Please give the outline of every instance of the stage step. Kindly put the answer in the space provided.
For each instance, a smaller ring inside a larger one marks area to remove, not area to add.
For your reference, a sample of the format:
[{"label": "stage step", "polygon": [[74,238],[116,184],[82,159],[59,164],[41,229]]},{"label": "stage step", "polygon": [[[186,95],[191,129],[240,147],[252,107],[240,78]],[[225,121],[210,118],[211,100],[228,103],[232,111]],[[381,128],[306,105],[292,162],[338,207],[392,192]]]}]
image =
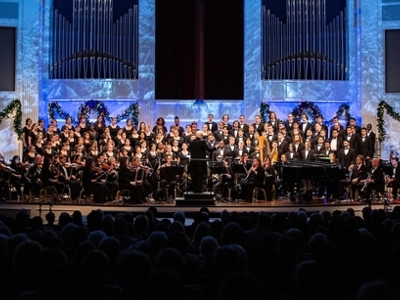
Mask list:
[{"label": "stage step", "polygon": [[215,197],[214,193],[210,192],[198,193],[190,192],[186,194],[184,194],[184,197],[179,197],[175,199],[176,206],[212,206],[216,205],[217,201],[213,198]]},{"label": "stage step", "polygon": [[214,198],[215,196],[216,195],[212,192],[201,192],[203,193],[187,192],[189,193],[184,193],[183,198],[187,200],[192,199],[202,199],[209,200]]}]

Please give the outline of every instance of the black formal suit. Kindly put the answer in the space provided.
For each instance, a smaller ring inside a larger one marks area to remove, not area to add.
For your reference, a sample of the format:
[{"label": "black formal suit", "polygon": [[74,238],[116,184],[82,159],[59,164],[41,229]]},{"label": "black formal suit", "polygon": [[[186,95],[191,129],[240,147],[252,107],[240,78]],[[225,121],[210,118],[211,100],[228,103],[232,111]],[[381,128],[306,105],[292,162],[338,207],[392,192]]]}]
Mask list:
[{"label": "black formal suit", "polygon": [[[347,168],[352,164],[355,162],[356,155],[355,150],[350,148],[350,149],[340,149],[338,152],[338,160],[341,165],[346,167]],[[346,155],[346,150],[347,150],[347,154]]]},{"label": "black formal suit", "polygon": [[[334,126],[331,126],[329,130],[329,135],[330,139],[332,137],[332,133],[335,128]],[[341,124],[338,131],[338,135],[340,132],[344,132],[344,128]]]},{"label": "black formal suit", "polygon": [[278,126],[279,123],[279,121],[277,118],[276,120],[272,122],[273,121],[268,121],[269,124],[273,127],[275,135],[276,134],[278,133],[279,124]]},{"label": "black formal suit", "polygon": [[241,135],[243,136],[237,136],[235,139],[235,143],[237,144],[242,140],[245,144],[245,140],[247,139],[247,136],[245,135]]},{"label": "black formal suit", "polygon": [[323,144],[319,145],[318,144],[314,146],[314,153],[319,155],[323,155],[325,153],[323,153],[325,148]]},{"label": "black formal suit", "polygon": [[280,143],[278,140],[278,144],[279,160],[281,155],[282,154],[286,153],[289,149],[289,144],[284,140],[283,139]]},{"label": "black formal suit", "polygon": [[225,146],[225,157],[230,157],[234,158],[235,152],[237,149],[237,145],[234,144],[232,145],[229,144]]},{"label": "black formal suit", "polygon": [[298,152],[294,151],[291,152],[289,151],[285,153],[286,158],[289,160],[299,159],[300,158],[300,154]]},{"label": "black formal suit", "polygon": [[[336,150],[332,150],[337,154],[339,150],[343,148],[343,141],[342,139],[337,137],[336,140]],[[328,141],[330,141],[331,147],[332,149],[332,144],[333,138],[332,138]]]},{"label": "black formal suit", "polygon": [[215,122],[208,122],[208,121],[203,124],[207,125],[209,131],[210,129],[213,133],[217,131],[218,131],[218,124]]},{"label": "black formal suit", "polygon": [[254,143],[254,133],[248,133],[247,137],[250,138]]},{"label": "black formal suit", "polygon": [[327,135],[328,133],[328,129],[327,125],[323,124],[321,124],[321,129],[325,131],[326,133]]},{"label": "black formal suit", "polygon": [[[303,138],[304,138],[304,134],[302,130],[299,128],[299,135]],[[288,131],[290,137],[293,139],[294,138],[294,134],[292,129],[289,133]]]},{"label": "black formal suit", "polygon": [[248,133],[249,129],[249,125],[245,123],[241,124],[243,123],[239,123],[239,128],[242,128],[245,134]]},{"label": "black formal suit", "polygon": [[304,139],[308,130],[312,130],[312,124],[308,122],[306,123],[302,123],[299,125],[299,129],[303,132],[303,137]]},{"label": "black formal suit", "polygon": [[367,185],[365,196],[368,202],[369,200],[370,202],[370,197],[373,190],[383,193],[385,188],[384,175],[382,168],[379,166],[375,168],[371,168],[369,172],[370,180],[370,181]]},{"label": "black formal suit", "polygon": [[308,154],[306,154],[306,149],[303,149],[300,154],[300,158],[304,160],[309,160],[313,158],[314,156],[314,150],[310,148],[308,151]]},{"label": "black formal suit", "polygon": [[223,130],[217,130],[213,132],[214,135],[216,140],[219,141],[223,140],[222,139],[223,134]]},{"label": "black formal suit", "polygon": [[293,127],[293,121],[291,122],[290,123],[287,119],[284,123],[284,125],[288,133],[292,131]]},{"label": "black formal suit", "polygon": [[197,138],[192,141],[189,146],[189,150],[191,154],[190,171],[192,182],[193,192],[202,192],[203,184],[203,175],[207,173],[207,162],[200,159],[205,159],[208,151],[213,151],[216,149],[210,147],[205,140],[201,139],[197,137]]},{"label": "black formal suit", "polygon": [[263,130],[263,124],[261,121],[259,124],[254,123],[252,124],[254,127],[256,132],[257,130],[261,135],[261,133]]},{"label": "black formal suit", "polygon": [[243,147],[245,148],[247,152],[251,155],[255,150],[255,148],[251,146],[250,147],[248,146]]},{"label": "black formal suit", "polygon": [[343,140],[343,141],[347,140],[350,144],[350,148],[355,150],[357,154],[358,152],[358,137],[354,134],[353,134],[349,136],[347,135],[346,134]]},{"label": "black formal suit", "polygon": [[237,146],[236,150],[233,151],[233,157],[235,158],[241,156],[245,153],[249,153],[247,149],[245,148],[247,147],[239,148]]},{"label": "black formal suit", "polygon": [[351,172],[351,176],[347,179],[342,180],[339,182],[338,189],[339,197],[342,198],[344,193],[344,188],[347,186],[351,185],[352,195],[350,198],[354,199],[356,189],[361,189],[362,187],[360,183],[361,180],[365,180],[367,177],[367,167],[363,164],[359,165],[354,165],[354,168]]},{"label": "black formal suit", "polygon": [[310,143],[311,148],[313,148],[316,143],[316,140],[312,137],[310,138],[305,138],[303,142],[306,143],[304,142],[309,141]]},{"label": "black formal suit", "polygon": [[302,143],[297,144],[299,145],[294,144],[294,150],[300,154],[301,154],[301,151],[305,149],[305,145]]},{"label": "black formal suit", "polygon": [[275,141],[279,140],[278,139],[278,136],[276,134],[272,134],[272,135],[267,134],[266,137],[266,138],[270,144],[270,146],[272,146],[272,142]]},{"label": "black formal suit", "polygon": [[223,157],[221,158],[225,158],[226,157],[225,152],[225,148],[217,148],[214,152],[213,150],[212,157],[212,161],[216,161],[218,156]]},{"label": "black formal suit", "polygon": [[238,130],[238,128],[234,128],[230,131],[230,135],[234,136],[235,137],[235,141],[238,135],[239,135]]},{"label": "black formal suit", "polygon": [[367,132],[367,135],[370,139],[370,141],[371,153],[373,153],[374,155],[375,151],[376,135],[374,132],[370,131],[371,132]]},{"label": "black formal suit", "polygon": [[230,135],[229,134],[227,135],[222,135],[221,137],[221,141],[223,141],[226,146],[229,142],[229,139]]},{"label": "black formal suit", "polygon": [[386,175],[390,176],[390,179],[394,180],[388,185],[392,187],[392,191],[393,199],[397,199],[399,186],[400,186],[400,167],[399,164],[396,168],[394,167],[391,168],[391,173]]},{"label": "black formal suit", "polygon": [[368,155],[371,159],[373,156],[373,152],[371,152],[371,141],[369,137],[368,136],[362,137],[363,136],[358,136],[359,142],[359,154],[363,155],[366,158]]}]

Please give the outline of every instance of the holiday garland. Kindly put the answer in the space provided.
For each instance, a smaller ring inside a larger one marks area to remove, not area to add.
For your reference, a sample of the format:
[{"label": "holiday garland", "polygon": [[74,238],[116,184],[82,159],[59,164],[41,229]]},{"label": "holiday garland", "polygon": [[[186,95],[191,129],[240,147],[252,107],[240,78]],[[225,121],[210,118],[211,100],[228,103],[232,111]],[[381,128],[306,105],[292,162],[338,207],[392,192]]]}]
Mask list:
[{"label": "holiday garland", "polygon": [[[81,104],[78,110],[77,121],[70,115],[66,112],[61,109],[60,105],[56,102],[50,102],[48,109],[48,115],[50,119],[54,119],[56,112],[61,118],[66,119],[69,117],[72,119],[72,123],[77,123],[80,119],[83,116],[87,118],[92,110],[96,111],[98,116],[101,115],[105,120],[110,122],[112,118],[107,108],[103,102],[95,100],[90,100]],[[123,114],[115,116],[118,122],[130,116],[134,125],[138,126],[139,107],[137,102],[130,105],[123,113]]]},{"label": "holiday garland", "polygon": [[381,142],[385,140],[387,136],[386,135],[385,125],[384,114],[385,110],[388,115],[397,121],[400,121],[400,114],[394,111],[394,108],[384,101],[381,101],[378,106],[377,111],[377,126],[379,135],[379,139]]},{"label": "holiday garland", "polygon": [[[293,109],[292,114],[297,120],[301,120],[301,114],[305,113],[314,119],[321,115],[322,116],[321,111],[318,106],[310,102],[302,102],[297,106]],[[347,124],[351,117],[350,110],[350,106],[347,104],[342,104],[336,112],[335,116],[339,117],[344,117]],[[270,105],[265,102],[261,102],[259,110],[261,118],[263,119],[263,122],[267,121],[270,110]],[[333,119],[327,121],[329,124]]]},{"label": "holiday garland", "polygon": [[59,117],[65,120],[68,118],[71,118],[72,122],[72,123],[76,123],[76,120],[68,113],[62,110],[60,105],[56,102],[50,102],[48,106],[48,115],[50,120],[54,119],[55,117],[55,111],[59,116]]},{"label": "holiday garland", "polygon": [[18,137],[18,140],[21,140],[22,132],[22,128],[21,124],[22,120],[22,114],[21,105],[22,107],[20,100],[16,99],[13,99],[5,108],[4,110],[0,112],[0,124],[4,119],[8,119],[12,113],[16,113],[15,114],[13,121],[13,128]]}]

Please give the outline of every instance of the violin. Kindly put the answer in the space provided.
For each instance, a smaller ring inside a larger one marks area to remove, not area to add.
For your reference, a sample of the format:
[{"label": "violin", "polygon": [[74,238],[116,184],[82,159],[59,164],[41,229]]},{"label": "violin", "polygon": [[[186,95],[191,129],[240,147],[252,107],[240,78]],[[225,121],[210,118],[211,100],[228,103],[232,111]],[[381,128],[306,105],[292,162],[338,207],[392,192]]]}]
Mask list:
[{"label": "violin", "polygon": [[101,167],[97,167],[93,165],[92,167],[91,165],[91,170],[94,172],[101,173],[99,172],[103,172],[103,171]]}]

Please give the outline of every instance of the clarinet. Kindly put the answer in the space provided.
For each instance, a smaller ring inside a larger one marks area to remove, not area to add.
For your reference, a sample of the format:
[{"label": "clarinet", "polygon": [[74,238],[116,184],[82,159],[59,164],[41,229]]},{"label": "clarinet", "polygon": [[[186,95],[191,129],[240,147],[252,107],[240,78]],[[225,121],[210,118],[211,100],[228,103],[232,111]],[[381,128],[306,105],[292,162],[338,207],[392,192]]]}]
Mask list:
[{"label": "clarinet", "polygon": [[369,174],[367,177],[361,190],[361,192],[365,192],[367,188],[369,180],[371,179],[372,175],[373,174]]}]

